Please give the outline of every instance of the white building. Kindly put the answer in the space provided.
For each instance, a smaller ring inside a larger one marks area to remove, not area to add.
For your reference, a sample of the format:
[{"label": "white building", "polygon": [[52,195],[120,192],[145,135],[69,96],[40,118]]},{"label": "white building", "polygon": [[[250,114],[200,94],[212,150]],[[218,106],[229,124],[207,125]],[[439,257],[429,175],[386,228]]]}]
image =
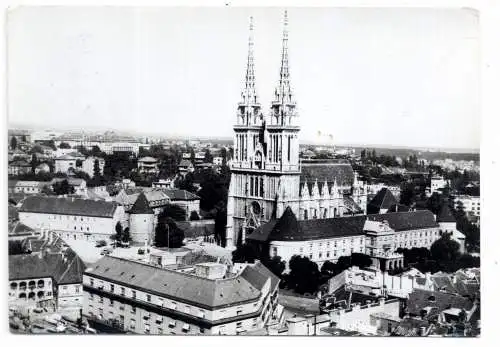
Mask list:
[{"label": "white building", "polygon": [[443,178],[444,177],[438,176],[434,176],[432,177],[431,178],[431,195],[435,192],[440,193],[439,189],[443,189],[444,188],[448,185],[448,181]]},{"label": "white building", "polygon": [[123,207],[114,202],[99,201],[75,198],[30,196],[24,200],[19,210],[19,218],[20,222],[33,229],[45,229],[52,230],[63,239],[80,239],[92,241],[104,239],[108,241],[115,232],[116,223],[125,221]]},{"label": "white building", "polygon": [[222,165],[223,163],[223,157],[217,156],[215,158],[214,156],[212,163],[215,165]]},{"label": "white building", "polygon": [[262,328],[274,315],[278,306],[277,300],[279,279],[260,263],[248,265],[238,274],[228,274],[223,278],[218,277],[214,279],[162,268],[143,263],[106,256],[84,272],[83,280],[85,295],[83,315],[89,320],[113,326],[119,331],[143,334],[176,335],[233,335]]},{"label": "white building", "polygon": [[92,157],[92,156],[86,158],[81,154],[77,152],[73,152],[68,154],[60,156],[54,159],[55,165],[55,172],[68,173],[80,171],[87,173],[90,177],[94,177],[94,171],[95,161],[98,160],[99,170],[100,174],[102,175],[104,171],[105,161],[103,158]]},{"label": "white building", "polygon": [[[279,256],[287,263],[293,255],[305,256],[317,263],[320,268],[326,260],[336,262],[340,256],[349,256],[353,253],[364,253],[372,257],[378,266],[384,262],[389,269],[403,266],[401,256],[393,252],[398,248],[431,247],[432,243],[440,237],[439,226],[432,212],[425,210],[409,212],[403,212],[322,219],[298,220],[290,208],[287,208],[281,217],[263,225],[246,237],[247,242],[254,244],[259,251],[263,252],[269,249],[269,257]],[[384,232],[378,232],[380,224]]]},{"label": "white building", "polygon": [[23,181],[19,180],[21,181],[17,181],[14,187],[14,191],[15,193],[36,194],[41,193],[43,188],[46,186],[50,185],[50,182],[32,181]]},{"label": "white building", "polygon": [[139,172],[157,174],[159,171],[158,165],[158,161],[156,158],[150,157],[143,157],[139,159],[137,163]]},{"label": "white building", "polygon": [[454,205],[456,210],[460,204],[463,206],[463,210],[469,215],[474,215],[472,216],[480,217],[480,197],[478,196],[463,195],[459,195],[454,197]]}]

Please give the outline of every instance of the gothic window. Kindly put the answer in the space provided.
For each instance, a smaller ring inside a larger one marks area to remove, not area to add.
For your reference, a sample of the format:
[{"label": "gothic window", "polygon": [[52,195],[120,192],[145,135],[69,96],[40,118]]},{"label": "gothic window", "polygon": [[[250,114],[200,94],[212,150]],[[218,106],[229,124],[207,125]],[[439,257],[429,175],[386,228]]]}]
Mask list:
[{"label": "gothic window", "polygon": [[254,178],[252,177],[250,177],[250,195],[253,196],[254,194]]},{"label": "gothic window", "polygon": [[323,218],[327,218],[327,209],[326,208],[324,209]]},{"label": "gothic window", "polygon": [[255,214],[253,215],[259,216],[261,212],[261,208],[259,204],[258,203],[254,201],[255,202],[252,202],[251,206],[252,208],[252,212]]},{"label": "gothic window", "polygon": [[289,136],[287,137],[288,141],[288,148],[287,146],[288,151],[287,154],[288,152],[287,160],[290,161],[291,157],[291,137]]},{"label": "gothic window", "polygon": [[304,220],[307,220],[308,218],[308,213],[307,209],[304,209]]},{"label": "gothic window", "polygon": [[264,185],[263,178],[260,178],[260,196],[263,197],[264,195]]}]

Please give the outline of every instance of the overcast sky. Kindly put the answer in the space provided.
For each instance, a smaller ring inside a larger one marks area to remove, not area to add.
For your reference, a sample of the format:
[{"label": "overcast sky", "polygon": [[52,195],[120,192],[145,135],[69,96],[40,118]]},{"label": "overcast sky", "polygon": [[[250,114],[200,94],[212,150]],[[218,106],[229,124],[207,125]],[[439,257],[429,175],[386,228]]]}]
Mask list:
[{"label": "overcast sky", "polygon": [[[255,26],[255,60],[257,87],[264,111],[268,111],[273,90],[278,80],[283,16],[283,9],[273,8],[46,8],[18,8],[8,16],[8,107],[9,123],[82,129],[86,127],[182,135],[231,136],[236,110],[243,84],[246,61],[249,17],[253,15]],[[479,19],[473,11],[453,9],[382,9],[290,8],[289,13],[289,41],[291,81],[300,115],[302,141],[316,141],[318,132],[332,135],[336,144],[382,144],[425,147],[478,148],[480,143],[479,82]]]}]

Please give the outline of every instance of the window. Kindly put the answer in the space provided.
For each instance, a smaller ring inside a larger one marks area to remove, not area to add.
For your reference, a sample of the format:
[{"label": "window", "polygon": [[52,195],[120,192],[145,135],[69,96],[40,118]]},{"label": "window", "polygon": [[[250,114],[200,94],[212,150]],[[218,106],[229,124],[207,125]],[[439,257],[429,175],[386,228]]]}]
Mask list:
[{"label": "window", "polygon": [[125,288],[123,287],[121,287],[121,295],[124,296],[125,296]]},{"label": "window", "polygon": [[326,255],[327,258],[330,258],[330,252],[327,252]]},{"label": "window", "polygon": [[150,302],[151,302],[151,295],[148,294],[146,297],[147,301]]},{"label": "window", "polygon": [[112,307],[114,306],[114,302],[111,298],[110,301],[109,306]]},{"label": "window", "polygon": [[132,298],[135,299],[136,299],[136,291],[134,290],[132,290]]},{"label": "window", "polygon": [[113,292],[114,292],[114,286],[112,283],[110,286],[110,291]]},{"label": "window", "polygon": [[75,293],[80,293],[80,287],[81,286],[77,285],[75,287]]},{"label": "window", "polygon": [[131,312],[132,314],[136,314],[136,307],[132,306],[131,308]]},{"label": "window", "polygon": [[312,259],[313,255],[312,253],[310,254],[309,255],[309,259]]},{"label": "window", "polygon": [[170,327],[168,328],[174,328],[176,325],[176,321],[170,321],[168,326]]},{"label": "window", "polygon": [[322,254],[320,251],[318,258],[321,259],[322,258]]},{"label": "window", "polygon": [[94,284],[94,279],[90,279],[90,286],[92,286],[93,288]]}]

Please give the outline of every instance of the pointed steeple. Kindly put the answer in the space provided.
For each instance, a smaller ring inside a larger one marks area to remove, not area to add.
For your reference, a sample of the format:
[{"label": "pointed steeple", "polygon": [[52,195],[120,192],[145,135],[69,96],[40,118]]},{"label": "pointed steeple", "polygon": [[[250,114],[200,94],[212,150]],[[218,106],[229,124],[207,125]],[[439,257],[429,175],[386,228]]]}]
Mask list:
[{"label": "pointed steeple", "polygon": [[[284,25],[282,41],[281,60],[279,81],[275,91],[273,106],[276,115],[277,110],[280,114],[284,114],[292,111],[295,105],[290,84],[289,62],[288,47],[288,15],[285,9],[284,18]],[[288,109],[284,106],[289,106]]]},{"label": "pointed steeple", "polygon": [[253,21],[253,17],[250,17],[248,48],[247,64],[245,78],[245,85],[242,94],[242,100],[240,105],[250,106],[251,105],[258,105],[258,99],[255,87],[255,81],[254,58],[254,43],[253,32],[254,26]]}]

